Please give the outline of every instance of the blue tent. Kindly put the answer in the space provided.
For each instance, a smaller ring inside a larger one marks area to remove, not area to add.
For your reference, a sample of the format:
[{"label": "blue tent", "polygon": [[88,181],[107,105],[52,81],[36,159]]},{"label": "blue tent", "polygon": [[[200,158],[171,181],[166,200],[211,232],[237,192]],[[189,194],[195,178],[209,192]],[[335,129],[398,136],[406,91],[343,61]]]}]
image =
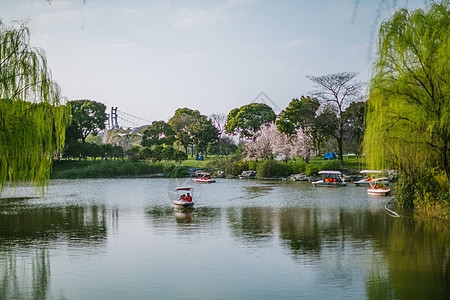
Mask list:
[{"label": "blue tent", "polygon": [[325,160],[330,159],[337,159],[337,157],[335,153],[333,152],[327,152],[324,157]]}]

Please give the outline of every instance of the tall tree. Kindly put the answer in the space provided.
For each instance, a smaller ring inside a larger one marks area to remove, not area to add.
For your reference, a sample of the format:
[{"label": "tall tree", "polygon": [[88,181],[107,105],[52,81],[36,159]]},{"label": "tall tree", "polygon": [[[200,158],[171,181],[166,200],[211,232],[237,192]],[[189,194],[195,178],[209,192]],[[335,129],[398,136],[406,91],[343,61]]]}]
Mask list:
[{"label": "tall tree", "polygon": [[175,132],[178,143],[184,147],[186,153],[188,153],[188,148],[193,146],[193,141],[191,133],[189,131],[188,127],[196,122],[201,118],[201,114],[198,110],[194,110],[187,108],[180,108],[175,111],[174,117],[173,115],[169,121],[169,123]]},{"label": "tall tree", "polygon": [[329,138],[334,136],[337,131],[338,123],[337,117],[334,111],[330,107],[325,106],[317,116],[314,122],[314,126],[311,131],[311,135],[314,146],[317,152],[315,153],[320,154],[320,151],[323,144],[329,140]]},{"label": "tall tree", "polygon": [[[438,175],[440,171],[444,173],[448,194],[450,187],[450,165],[449,160],[450,118],[450,24],[449,1],[445,0],[438,3],[432,3],[427,12],[419,9],[411,12],[401,8],[388,20],[382,23],[379,32],[377,57],[370,86],[367,117],[367,126],[365,136],[365,151],[369,158],[372,167],[383,168],[390,163],[400,170],[401,174],[413,188],[415,195],[422,199],[426,198],[427,186],[420,186],[423,179],[419,180],[417,176],[423,176],[432,170]],[[426,183],[431,186],[433,180],[429,179]],[[434,180],[442,185],[444,180]]]},{"label": "tall tree", "polygon": [[282,132],[288,134],[296,134],[297,130],[301,129],[305,133],[311,136],[312,140],[317,151],[320,152],[320,148],[323,137],[321,128],[321,124],[317,118],[317,113],[321,103],[315,98],[302,96],[300,99],[293,99],[289,104],[278,116],[276,122],[278,129]]},{"label": "tall tree", "polygon": [[155,121],[144,131],[142,139],[141,145],[145,147],[150,147],[158,145],[165,145],[172,146],[175,141],[175,132],[169,124],[163,121]]},{"label": "tall tree", "polygon": [[265,104],[259,103],[254,103],[231,110],[227,117],[227,122],[225,126],[226,132],[230,134],[239,134],[239,138],[251,138],[256,131],[258,131],[263,124],[269,124],[275,120],[276,116],[271,107]]},{"label": "tall tree", "polygon": [[209,144],[217,143],[218,136],[219,134],[217,128],[213,126],[212,121],[204,116],[198,120],[194,123],[188,127],[188,129],[192,137],[194,143],[198,150],[203,152],[207,155],[207,149]]},{"label": "tall tree", "polygon": [[361,94],[362,83],[355,80],[358,73],[354,72],[343,72],[341,73],[332,74],[321,76],[306,76],[314,82],[316,89],[313,93],[314,96],[318,98],[322,105],[328,104],[334,111],[336,115],[338,123],[337,124],[337,129],[333,134],[338,144],[338,149],[339,161],[342,167],[344,165],[343,158],[343,145],[345,129],[345,119],[343,115],[346,108],[350,103],[361,100]]},{"label": "tall tree", "polygon": [[293,99],[289,104],[279,115],[276,121],[277,126],[280,131],[288,134],[294,133],[297,129],[301,129],[304,131],[310,131],[314,126],[317,110],[319,109],[320,105],[319,101],[315,98],[307,97],[302,96],[300,100],[298,99]]},{"label": "tall tree", "polygon": [[67,139],[69,142],[73,142],[79,139],[81,139],[84,144],[87,137],[91,133],[95,135],[100,130],[105,129],[107,117],[106,112],[106,106],[102,103],[96,101],[88,100],[74,100],[67,102],[70,104],[72,112],[71,114],[72,120],[71,124],[67,130]]},{"label": "tall tree", "polygon": [[23,24],[16,27],[5,25],[0,19],[0,185],[3,188],[7,181],[14,185],[19,182],[32,181],[35,185],[43,188],[50,175],[50,169],[54,152],[59,151],[63,148],[66,127],[69,115],[69,107],[62,105],[60,88],[52,79],[44,51],[30,46],[30,30]]},{"label": "tall tree", "polygon": [[345,120],[344,124],[345,128],[344,132],[345,132],[344,144],[346,150],[354,152],[356,155],[360,155],[362,152],[362,145],[364,133],[364,128],[365,112],[366,102],[354,102],[345,110],[344,115]]}]

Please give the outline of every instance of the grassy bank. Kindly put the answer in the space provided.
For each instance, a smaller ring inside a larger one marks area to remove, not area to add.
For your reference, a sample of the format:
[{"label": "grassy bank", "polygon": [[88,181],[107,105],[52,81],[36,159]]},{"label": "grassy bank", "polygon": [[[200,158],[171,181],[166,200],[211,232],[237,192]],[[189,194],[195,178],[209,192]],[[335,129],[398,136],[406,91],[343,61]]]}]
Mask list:
[{"label": "grassy bank", "polygon": [[64,161],[55,161],[52,168],[51,177],[53,179],[64,179],[87,178],[105,178],[128,177],[156,177],[163,173],[166,177],[182,177],[188,174],[188,168],[176,163],[170,162],[159,162],[139,161],[135,162],[131,161],[113,160],[104,161],[106,160],[64,160]]},{"label": "grassy bank", "polygon": [[[260,177],[281,177],[296,173],[305,173],[308,175],[315,175],[319,170],[326,169],[340,169],[339,165],[337,160],[325,161],[322,158],[312,159],[308,165],[302,161],[293,162],[257,161],[244,162],[235,156],[224,157],[210,156],[201,161],[191,157],[181,163],[177,163],[165,161],[160,162],[119,160],[70,160],[54,161],[51,175],[51,179],[99,178],[132,177],[155,177],[162,173],[167,177],[182,177],[187,175],[189,168],[215,169],[224,170],[227,175],[236,176],[246,170],[253,170],[258,171]],[[345,160],[346,167],[350,169],[360,169],[360,165],[355,158]]]}]

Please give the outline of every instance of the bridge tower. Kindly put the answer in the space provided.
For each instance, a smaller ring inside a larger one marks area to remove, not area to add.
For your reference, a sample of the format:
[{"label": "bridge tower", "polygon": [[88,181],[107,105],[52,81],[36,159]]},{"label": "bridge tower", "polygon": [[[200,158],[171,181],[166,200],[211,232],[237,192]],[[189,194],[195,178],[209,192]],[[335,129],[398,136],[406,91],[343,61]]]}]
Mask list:
[{"label": "bridge tower", "polygon": [[118,130],[119,128],[118,122],[117,119],[117,111],[118,107],[111,107],[111,112],[109,120],[109,125],[110,129],[114,129]]}]

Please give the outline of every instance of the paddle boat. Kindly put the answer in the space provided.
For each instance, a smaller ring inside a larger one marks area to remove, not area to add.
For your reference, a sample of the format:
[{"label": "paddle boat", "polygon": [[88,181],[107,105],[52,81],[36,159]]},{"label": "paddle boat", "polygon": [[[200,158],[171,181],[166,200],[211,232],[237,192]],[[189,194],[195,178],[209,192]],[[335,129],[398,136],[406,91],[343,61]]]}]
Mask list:
[{"label": "paddle boat", "polygon": [[329,186],[334,187],[341,186],[345,186],[347,185],[343,176],[342,172],[334,170],[323,170],[318,172],[322,177],[322,179],[311,183],[315,186]]},{"label": "paddle boat", "polygon": [[370,187],[367,191],[367,194],[372,195],[377,195],[386,196],[390,193],[390,189],[387,188],[384,182],[385,182],[389,179],[385,177],[380,177],[382,178],[376,178],[370,181]]},{"label": "paddle boat", "polygon": [[192,182],[203,183],[212,183],[216,182],[214,178],[213,180],[211,177],[211,174],[206,172],[200,172],[196,174],[198,177],[191,179],[194,181]]},{"label": "paddle boat", "polygon": [[[353,182],[358,186],[363,185],[370,185],[370,182],[375,178],[373,174],[382,174],[382,171],[378,170],[361,170],[360,173],[364,175],[364,178],[358,181]],[[388,180],[386,179],[384,183],[385,184],[389,184]]]},{"label": "paddle boat", "polygon": [[186,208],[189,207],[193,207],[195,203],[194,203],[192,198],[193,192],[193,188],[189,187],[177,187],[175,190],[175,198],[172,202],[175,208],[176,207],[182,207]]}]

